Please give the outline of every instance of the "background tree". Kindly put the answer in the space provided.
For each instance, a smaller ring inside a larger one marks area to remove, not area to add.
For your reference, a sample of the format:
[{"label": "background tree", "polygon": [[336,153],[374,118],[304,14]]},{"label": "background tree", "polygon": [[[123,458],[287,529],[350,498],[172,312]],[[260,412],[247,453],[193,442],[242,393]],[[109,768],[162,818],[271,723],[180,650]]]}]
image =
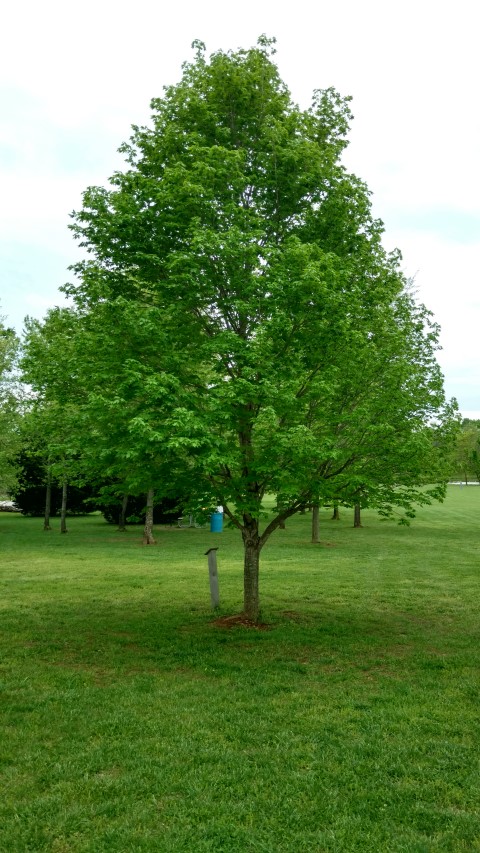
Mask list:
[{"label": "background tree", "polygon": [[[68,446],[55,444],[55,469],[60,476],[60,466],[69,458],[69,482],[84,486],[97,486],[101,504],[121,505],[126,495],[135,498],[135,513],[140,504],[146,509],[148,492],[159,508],[168,500],[171,508],[178,504],[177,516],[189,501],[195,503],[196,486],[188,480],[188,467],[180,452],[171,450],[165,438],[165,419],[179,401],[186,371],[181,369],[182,356],[165,353],[165,320],[157,311],[119,299],[115,302],[101,303],[85,311],[55,309],[48,313],[43,323],[32,321],[28,322],[23,363],[25,376],[39,395],[45,412],[45,404],[59,406],[57,424],[63,421],[61,412],[71,413],[59,431],[68,433]],[[154,516],[163,517],[153,506],[154,514],[148,513],[146,544],[153,544],[152,522]],[[42,429],[43,436],[51,435],[51,429]],[[205,496],[203,491],[198,500],[204,505]]]},{"label": "background tree", "polygon": [[[48,409],[38,401],[31,403],[29,411],[23,416],[20,434],[21,446],[16,459],[18,466],[18,479],[11,493],[23,514],[38,517],[44,517],[46,530],[50,529],[49,520],[58,514],[61,508],[65,461],[64,456],[66,449],[63,432],[59,433],[57,427],[59,421],[65,422],[64,412],[53,406]],[[71,485],[68,494],[68,512],[73,515],[90,511],[91,507],[86,501],[92,497],[93,491],[89,484],[84,483],[82,487]],[[78,477],[78,460],[69,459],[68,476],[71,481]]]},{"label": "background tree", "polygon": [[[86,485],[82,472],[80,443],[76,439],[81,420],[80,416],[84,397],[76,372],[73,359],[73,343],[79,325],[75,312],[57,308],[49,311],[43,322],[27,317],[25,323],[25,334],[21,366],[24,380],[32,389],[33,396],[28,417],[25,422],[26,457],[36,455],[42,474],[46,494],[44,530],[49,530],[49,494],[55,502],[52,513],[56,512],[58,500],[57,485],[61,490],[60,505],[61,532],[66,533],[66,515],[70,493],[70,509],[78,508],[79,499],[83,504],[83,496],[91,496],[89,488],[82,493],[72,484]],[[22,479],[23,488],[18,495],[19,500],[31,512],[32,498],[31,486],[38,484],[29,482],[28,465]]]},{"label": "background tree", "polygon": [[16,369],[19,347],[19,341],[13,330],[5,327],[0,318],[0,495],[9,495],[16,484],[18,471],[16,463],[16,458],[20,443],[20,428],[22,409],[22,395]]},{"label": "background tree", "polygon": [[[246,615],[256,621],[259,613],[259,556],[269,536],[292,514],[344,486],[348,470],[358,468],[374,443],[388,443],[397,426],[412,442],[431,418],[446,419],[441,378],[434,356],[437,334],[406,293],[397,253],[388,255],[381,246],[382,224],[372,218],[367,187],[340,164],[350,118],[349,102],[331,89],[315,91],[311,108],[303,111],[295,105],[272,60],[272,41],[262,37],[256,49],[231,53],[218,52],[206,61],[203,44],[196,42],[196,59],[184,65],[181,81],[152,102],[152,128],[135,128],[131,141],[122,148],[130,167],[112,176],[110,189],[91,187],[85,192],[83,209],[74,215],[73,231],[91,258],[74,266],[79,282],[67,288],[79,311],[94,313],[103,305],[130,304],[139,330],[146,317],[157,317],[163,336],[163,371],[145,381],[142,408],[150,414],[135,421],[153,455],[178,454],[195,481],[216,494],[244,541],[244,606]],[[385,341],[409,339],[396,358],[396,387],[376,406]],[[262,528],[263,500],[267,492],[277,495],[275,514]],[[383,488],[394,488],[393,468],[386,477],[384,465]],[[155,382],[169,388],[160,405]],[[413,364],[409,354],[415,341],[420,360]],[[404,499],[414,481],[405,478]]]},{"label": "background tree", "polygon": [[452,456],[450,476],[464,481],[467,485],[470,478],[480,482],[480,421],[469,419],[463,419],[462,423],[457,435],[455,447]]}]

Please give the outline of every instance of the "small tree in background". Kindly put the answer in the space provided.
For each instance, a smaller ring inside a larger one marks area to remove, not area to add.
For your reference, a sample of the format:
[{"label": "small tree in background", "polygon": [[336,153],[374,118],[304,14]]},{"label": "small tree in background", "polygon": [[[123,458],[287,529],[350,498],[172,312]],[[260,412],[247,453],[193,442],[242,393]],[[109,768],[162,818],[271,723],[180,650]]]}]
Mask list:
[{"label": "small tree in background", "polygon": [[464,419],[458,432],[454,449],[452,454],[450,475],[460,479],[468,485],[468,481],[473,479],[480,482],[480,421],[468,419]]},{"label": "small tree in background", "polygon": [[18,471],[16,463],[16,458],[20,443],[20,428],[22,408],[21,403],[21,393],[16,370],[19,347],[19,341],[13,330],[5,327],[0,317],[0,496],[5,496],[11,493],[16,484]]}]

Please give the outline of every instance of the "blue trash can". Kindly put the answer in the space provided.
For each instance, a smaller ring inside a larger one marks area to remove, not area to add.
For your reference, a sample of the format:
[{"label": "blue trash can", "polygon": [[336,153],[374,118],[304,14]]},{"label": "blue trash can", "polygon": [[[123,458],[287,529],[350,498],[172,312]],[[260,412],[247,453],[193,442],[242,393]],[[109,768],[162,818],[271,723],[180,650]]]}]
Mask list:
[{"label": "blue trash can", "polygon": [[217,512],[213,512],[210,517],[210,532],[223,532],[223,513]]}]

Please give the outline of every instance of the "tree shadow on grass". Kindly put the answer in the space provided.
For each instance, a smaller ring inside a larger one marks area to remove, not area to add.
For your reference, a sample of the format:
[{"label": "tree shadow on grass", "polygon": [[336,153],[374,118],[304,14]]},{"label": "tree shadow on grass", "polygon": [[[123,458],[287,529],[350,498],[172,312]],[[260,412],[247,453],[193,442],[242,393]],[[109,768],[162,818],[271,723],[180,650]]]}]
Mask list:
[{"label": "tree shadow on grass", "polygon": [[241,622],[225,626],[205,609],[191,610],[164,606],[160,609],[154,601],[138,601],[131,607],[121,604],[90,601],[81,605],[45,606],[36,610],[34,616],[28,613],[16,613],[10,649],[13,657],[18,654],[31,665],[51,666],[73,672],[90,673],[93,679],[110,682],[147,673],[158,676],[177,672],[239,679],[263,672],[266,678],[285,679],[300,666],[311,667],[311,672],[324,672],[341,678],[344,673],[364,673],[366,669],[400,672],[410,667],[416,668],[427,660],[452,661],[467,647],[465,632],[460,625],[453,623],[447,630],[443,617],[429,619],[390,609],[375,614],[358,608],[354,611],[343,605],[306,612],[300,610],[276,611],[270,614],[268,630],[251,630]]}]

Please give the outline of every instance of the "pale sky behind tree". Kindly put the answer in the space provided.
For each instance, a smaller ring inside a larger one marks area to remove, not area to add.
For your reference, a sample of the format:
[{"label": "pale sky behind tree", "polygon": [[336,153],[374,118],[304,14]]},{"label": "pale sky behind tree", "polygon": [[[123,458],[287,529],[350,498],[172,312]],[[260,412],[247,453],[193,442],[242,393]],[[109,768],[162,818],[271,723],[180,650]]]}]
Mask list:
[{"label": "pale sky behind tree", "polygon": [[314,89],[333,86],[343,95],[352,95],[353,127],[344,161],[371,189],[374,214],[385,222],[384,246],[401,248],[405,275],[415,278],[418,299],[426,304],[442,327],[439,361],[445,374],[447,395],[457,397],[463,416],[480,418],[480,288],[480,174],[479,163],[480,117],[478,102],[480,12],[474,0],[389,0],[339,0],[335,3],[306,2],[278,4],[278,0],[246,0],[240,5],[213,0],[153,3],[148,0],[84,0],[78,5],[59,0],[18,2],[3,9],[0,60],[0,314],[20,331],[26,314],[41,318],[49,307],[65,302],[57,288],[72,277],[66,268],[82,256],[68,229],[70,211],[81,208],[81,193],[90,185],[106,185],[110,175],[125,164],[117,149],[130,135],[130,125],[149,123],[151,97],[162,96],[162,87],[179,81],[182,62],[193,58],[192,40],[204,40],[208,56],[212,51],[253,47],[261,33],[277,37],[276,61],[295,101],[307,108]]}]

